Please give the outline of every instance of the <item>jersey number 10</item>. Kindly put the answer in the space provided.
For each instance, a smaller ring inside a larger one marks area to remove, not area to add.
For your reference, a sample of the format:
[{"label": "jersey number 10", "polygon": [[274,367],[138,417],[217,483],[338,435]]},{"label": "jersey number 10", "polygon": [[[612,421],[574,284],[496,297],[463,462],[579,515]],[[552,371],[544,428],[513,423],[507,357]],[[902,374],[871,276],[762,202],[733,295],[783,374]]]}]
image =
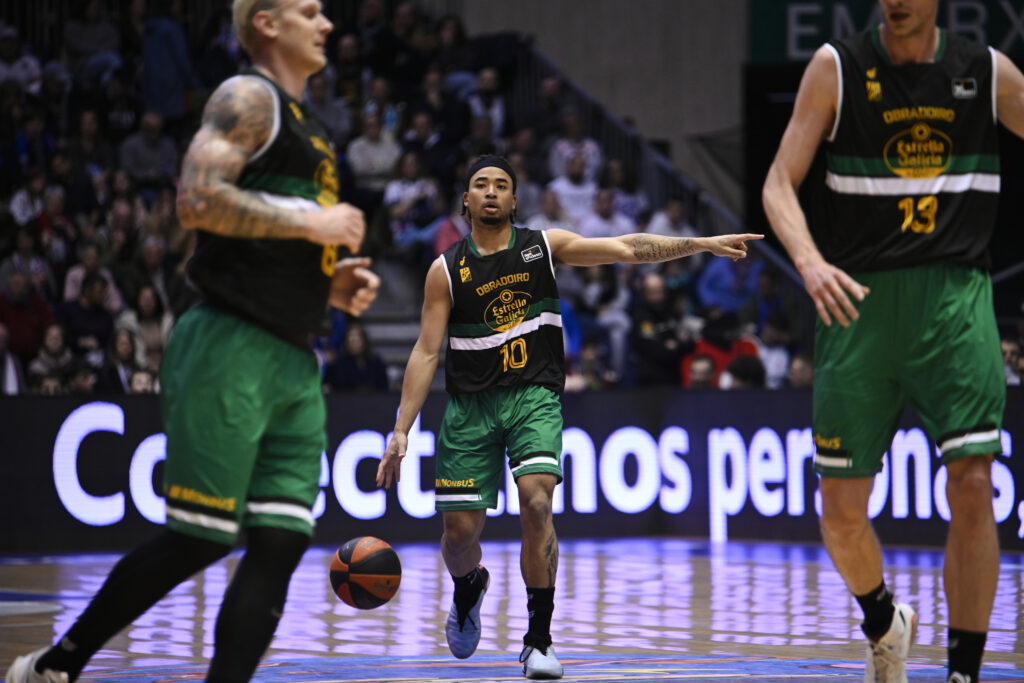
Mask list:
[{"label": "jersey number 10", "polygon": [[500,347],[500,351],[503,361],[503,372],[507,372],[509,368],[518,369],[525,367],[527,360],[527,353],[525,340],[521,338],[517,338]]}]

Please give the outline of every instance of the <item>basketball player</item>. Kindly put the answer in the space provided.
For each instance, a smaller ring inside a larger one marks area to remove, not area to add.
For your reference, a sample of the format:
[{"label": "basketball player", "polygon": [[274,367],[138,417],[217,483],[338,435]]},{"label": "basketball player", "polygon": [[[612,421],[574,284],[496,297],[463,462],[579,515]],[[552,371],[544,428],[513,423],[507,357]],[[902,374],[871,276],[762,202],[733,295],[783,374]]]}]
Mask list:
[{"label": "basketball player", "polygon": [[534,231],[514,225],[517,177],[505,158],[486,155],[469,167],[462,204],[470,219],[471,232],[434,261],[427,275],[420,336],[408,360],[397,423],[377,473],[377,483],[386,487],[399,479],[401,458],[406,454],[408,432],[421,408],[435,373],[442,343],[448,335],[445,372],[447,389],[451,395],[439,434],[436,455],[436,506],[443,516],[442,554],[456,586],[445,633],[452,654],[465,659],[475,651],[481,636],[480,606],[488,584],[488,571],[481,566],[480,540],[486,509],[496,507],[498,490],[504,479],[505,453],[517,486],[522,527],[521,571],[527,588],[529,624],[520,658],[527,678],[560,678],[563,670],[551,645],[550,627],[558,550],[552,519],[553,488],[561,481],[562,419],[559,395],[564,387],[564,357],[559,297],[554,277],[555,261],[576,265],[661,262],[706,251],[736,259],[747,256],[746,240],[761,239],[761,235],[729,235],[706,238],[674,238],[641,234],[589,239],[565,230]]},{"label": "basketball player", "polygon": [[184,162],[177,208],[184,227],[198,230],[198,244],[187,271],[206,301],[181,317],[170,341],[162,368],[163,415],[167,436],[166,485],[167,531],[122,558],[80,618],[55,646],[17,659],[7,673],[7,682],[75,681],[93,653],[187,577],[228,554],[241,528],[247,528],[246,552],[225,595],[216,625],[214,654],[206,681],[248,682],[272,638],[284,606],[289,579],[308,544],[313,524],[311,509],[319,489],[320,455],[325,446],[325,413],[318,368],[307,337],[320,326],[328,303],[357,315],[373,300],[379,282],[363,258],[338,262],[338,244],[356,252],[365,233],[362,212],[338,202],[335,157],[327,134],[300,103],[307,77],[324,66],[323,44],[332,27],[316,0],[234,0],[235,32],[255,63],[252,72],[227,80],[212,94]]},{"label": "basketball player", "polygon": [[[914,406],[940,450],[948,478],[946,490],[951,514],[943,579],[949,604],[948,681],[976,683],[996,588],[999,559],[990,472],[993,454],[998,452],[1005,391],[992,298],[987,248],[993,229],[1000,184],[996,121],[1024,137],[1024,77],[1005,55],[936,28],[937,0],[880,0],[882,24],[857,36],[821,46],[805,71],[790,120],[762,190],[766,215],[800,272],[821,319],[816,331],[814,399],[815,470],[821,475],[822,531],[825,547],[864,612],[863,630],[869,641],[866,681],[906,681],[905,664],[917,617],[910,605],[895,603],[883,579],[881,549],[868,517],[869,494],[907,402]],[[826,143],[827,170],[821,215],[809,228],[796,194],[821,143]]]}]

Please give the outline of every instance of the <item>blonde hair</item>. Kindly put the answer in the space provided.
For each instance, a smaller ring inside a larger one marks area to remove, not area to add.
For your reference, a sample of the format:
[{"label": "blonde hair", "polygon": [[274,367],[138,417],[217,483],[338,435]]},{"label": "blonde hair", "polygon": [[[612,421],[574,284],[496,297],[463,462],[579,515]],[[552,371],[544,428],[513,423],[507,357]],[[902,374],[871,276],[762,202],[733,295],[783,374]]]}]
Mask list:
[{"label": "blonde hair", "polygon": [[254,16],[257,12],[276,8],[279,0],[233,0],[232,7],[233,26],[236,35],[242,47],[252,56],[258,34],[252,22]]}]

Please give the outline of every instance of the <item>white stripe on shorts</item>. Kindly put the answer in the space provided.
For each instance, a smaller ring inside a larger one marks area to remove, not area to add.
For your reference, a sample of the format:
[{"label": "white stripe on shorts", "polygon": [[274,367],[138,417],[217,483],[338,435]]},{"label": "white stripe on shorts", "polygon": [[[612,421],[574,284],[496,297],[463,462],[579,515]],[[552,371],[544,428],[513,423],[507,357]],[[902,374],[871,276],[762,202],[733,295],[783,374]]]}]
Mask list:
[{"label": "white stripe on shorts", "polygon": [[314,521],[311,511],[307,508],[296,504],[281,502],[246,502],[246,511],[251,514],[262,515],[276,515],[296,518],[306,522],[312,526]]},{"label": "white stripe on shorts", "polygon": [[482,494],[477,493],[473,494],[435,494],[435,502],[477,502],[482,500],[481,495]]},{"label": "white stripe on shorts", "polygon": [[202,527],[233,534],[238,534],[239,526],[237,522],[207,515],[200,513],[191,512],[172,507],[169,504],[166,509],[167,516],[171,517],[183,522]]},{"label": "white stripe on shorts", "polygon": [[847,469],[852,467],[852,458],[824,455],[820,453],[815,453],[814,460],[814,464],[824,467],[841,468]]},{"label": "white stripe on shorts", "polygon": [[543,456],[536,456],[523,461],[517,466],[511,469],[513,473],[525,467],[540,464],[550,464],[557,465],[557,459],[552,456],[547,455]]},{"label": "white stripe on shorts", "polygon": [[990,441],[997,441],[1001,438],[998,430],[990,430],[990,431],[970,433],[949,439],[940,444],[939,448],[942,453],[958,448],[965,445]]}]

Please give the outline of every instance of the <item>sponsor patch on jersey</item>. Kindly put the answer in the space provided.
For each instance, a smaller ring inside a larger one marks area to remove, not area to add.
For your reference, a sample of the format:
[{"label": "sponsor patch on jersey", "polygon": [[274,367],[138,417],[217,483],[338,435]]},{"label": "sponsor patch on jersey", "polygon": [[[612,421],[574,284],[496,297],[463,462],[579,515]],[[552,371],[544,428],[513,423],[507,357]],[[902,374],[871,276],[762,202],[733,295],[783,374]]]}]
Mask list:
[{"label": "sponsor patch on jersey", "polygon": [[543,258],[543,252],[540,245],[534,245],[524,250],[521,253],[524,262],[530,262],[538,259]]},{"label": "sponsor patch on jersey", "polygon": [[977,85],[975,77],[967,78],[954,78],[952,81],[952,94],[955,99],[970,99],[977,97]]},{"label": "sponsor patch on jersey", "polygon": [[470,282],[472,279],[469,266],[465,266],[460,268],[460,278],[462,283]]},{"label": "sponsor patch on jersey", "polygon": [[301,124],[305,121],[301,110],[295,102],[289,103],[289,107],[293,115],[297,120]]},{"label": "sponsor patch on jersey", "polygon": [[870,81],[866,81],[866,92],[868,101],[874,102],[882,100],[882,93],[880,81]]}]

